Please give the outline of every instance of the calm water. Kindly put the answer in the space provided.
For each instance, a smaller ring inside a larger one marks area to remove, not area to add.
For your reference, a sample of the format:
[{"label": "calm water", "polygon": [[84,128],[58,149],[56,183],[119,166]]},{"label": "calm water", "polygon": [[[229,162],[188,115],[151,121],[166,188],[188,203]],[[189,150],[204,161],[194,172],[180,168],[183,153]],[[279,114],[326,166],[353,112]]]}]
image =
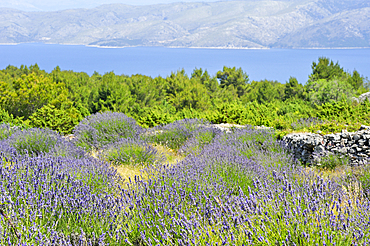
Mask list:
[{"label": "calm water", "polygon": [[346,70],[351,72],[355,69],[365,76],[370,77],[370,49],[316,49],[306,50],[295,49],[245,50],[199,49],[151,47],[113,48],[100,48],[80,46],[33,44],[22,44],[18,45],[0,45],[0,70],[10,64],[16,66],[38,64],[40,68],[49,72],[58,65],[63,70],[83,71],[91,75],[95,70],[101,74],[112,71],[118,74],[142,74],[154,77],[160,75],[164,77],[182,68],[190,75],[195,67],[206,69],[211,75],[215,75],[217,71],[222,70],[223,66],[240,67],[249,75],[250,80],[259,80],[266,79],[284,82],[288,80],[290,76],[296,77],[300,83],[305,83],[311,71],[311,65],[313,61],[317,61],[318,57],[325,56],[339,63]]}]

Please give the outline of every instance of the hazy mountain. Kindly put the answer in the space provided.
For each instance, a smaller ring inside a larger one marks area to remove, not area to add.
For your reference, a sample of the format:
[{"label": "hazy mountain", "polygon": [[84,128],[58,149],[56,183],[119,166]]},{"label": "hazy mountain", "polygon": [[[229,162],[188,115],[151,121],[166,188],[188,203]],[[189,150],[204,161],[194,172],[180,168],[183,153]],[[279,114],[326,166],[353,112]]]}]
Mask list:
[{"label": "hazy mountain", "polygon": [[0,43],[40,42],[49,43],[94,45],[103,46],[138,46],[211,47],[242,47],[247,48],[288,47],[370,47],[370,0],[313,0],[301,1],[295,0],[267,1],[248,0],[246,1],[226,1],[203,3],[178,3],[143,6],[135,6],[119,4],[103,5],[99,7],[90,9],[75,9],[51,12],[25,12],[13,9],[0,8]]},{"label": "hazy mountain", "polygon": [[[166,4],[176,2],[199,2],[199,0],[183,0],[179,1],[175,0],[65,0],[61,1],[55,0],[0,0],[0,7],[13,8],[20,10],[27,11],[58,11],[67,9],[82,8],[93,8],[105,4],[119,3],[123,4],[132,5],[145,5],[162,4]],[[202,2],[215,2],[220,0],[202,0]]]}]

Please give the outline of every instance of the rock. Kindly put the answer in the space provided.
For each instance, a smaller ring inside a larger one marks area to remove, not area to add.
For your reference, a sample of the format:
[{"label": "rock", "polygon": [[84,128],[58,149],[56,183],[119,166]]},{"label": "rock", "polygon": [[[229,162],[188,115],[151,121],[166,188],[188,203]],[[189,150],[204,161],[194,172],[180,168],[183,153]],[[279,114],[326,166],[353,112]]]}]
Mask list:
[{"label": "rock", "polygon": [[360,146],[364,146],[364,145],[366,142],[366,140],[362,140],[362,139],[358,141],[358,145]]},{"label": "rock", "polygon": [[325,147],[321,145],[319,145],[315,147],[314,150],[315,152],[320,153],[321,153],[325,151]]},{"label": "rock", "polygon": [[324,137],[331,140],[338,141],[340,140],[340,135],[336,134],[329,134],[325,136]]},{"label": "rock", "polygon": [[353,102],[360,103],[360,102],[359,98],[353,97],[351,97],[351,101]]},{"label": "rock", "polygon": [[339,149],[338,148],[338,152],[344,154],[346,154],[348,151],[348,147],[344,147]]},{"label": "rock", "polygon": [[369,100],[370,102],[370,92],[366,92],[368,93],[361,94],[358,98],[359,103],[361,103],[365,101],[365,100]]},{"label": "rock", "polygon": [[359,130],[359,131],[366,130],[370,130],[370,126],[363,125],[362,124]]},{"label": "rock", "polygon": [[293,149],[293,153],[297,159],[300,159],[305,162],[317,165],[321,158],[331,153],[336,153],[341,155],[341,157],[348,156],[351,158],[350,165],[360,165],[359,160],[366,158],[370,159],[370,127],[362,126],[358,132],[348,132],[342,129],[341,133],[334,134],[330,134],[322,136],[318,134],[310,133],[295,133],[286,135],[282,140]]}]

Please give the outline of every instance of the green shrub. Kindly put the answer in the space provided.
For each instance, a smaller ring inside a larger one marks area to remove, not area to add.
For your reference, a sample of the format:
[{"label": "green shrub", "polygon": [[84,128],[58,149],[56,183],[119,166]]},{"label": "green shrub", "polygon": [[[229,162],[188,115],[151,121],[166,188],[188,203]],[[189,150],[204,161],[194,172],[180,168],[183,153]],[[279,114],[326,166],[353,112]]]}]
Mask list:
[{"label": "green shrub", "polygon": [[355,92],[351,85],[346,81],[339,79],[328,80],[322,79],[318,79],[320,80],[310,82],[307,85],[308,95],[309,101],[314,104],[321,105],[325,103],[332,103],[338,101],[344,100],[349,101],[351,97],[355,96]]},{"label": "green shrub", "polygon": [[159,154],[155,148],[151,146],[147,143],[141,140],[126,138],[128,139],[123,139],[106,147],[104,151],[100,155],[100,157],[106,160],[111,162],[116,165],[124,164],[127,165],[133,165],[137,164],[144,165],[151,165],[158,161],[162,160],[165,158]]},{"label": "green shrub", "polygon": [[181,146],[189,139],[193,136],[194,132],[202,125],[210,124],[209,122],[199,119],[184,119],[182,120],[176,121],[167,125],[162,126],[158,126],[152,129],[147,135],[147,139],[152,142],[155,143],[167,146],[169,148],[178,151]]},{"label": "green shrub", "polygon": [[58,133],[68,134],[72,133],[73,128],[78,124],[81,119],[82,121],[82,116],[78,110],[72,107],[72,108],[64,110],[65,109],[58,109],[53,105],[45,105],[30,116],[29,120],[31,126],[36,127],[43,128],[47,128],[60,132]]},{"label": "green shrub", "polygon": [[323,169],[328,170],[334,170],[336,167],[345,165],[349,164],[349,157],[336,153],[326,151],[322,153],[314,153],[315,159],[313,163],[316,166]]}]

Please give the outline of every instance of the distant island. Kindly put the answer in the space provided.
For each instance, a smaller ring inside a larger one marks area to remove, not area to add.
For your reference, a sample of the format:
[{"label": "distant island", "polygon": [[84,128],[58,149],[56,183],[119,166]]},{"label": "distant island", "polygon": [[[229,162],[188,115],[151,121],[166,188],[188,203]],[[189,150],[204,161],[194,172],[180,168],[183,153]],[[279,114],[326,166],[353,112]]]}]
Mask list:
[{"label": "distant island", "polygon": [[295,0],[265,1],[245,0],[247,1],[224,1],[208,3],[179,3],[138,6],[119,4],[104,5],[90,9],[74,9],[50,12],[28,12],[7,8],[0,8],[0,44],[28,43],[69,44],[102,47],[160,46],[169,47],[218,48],[237,48],[254,49],[277,48],[347,48],[370,47],[370,2],[366,0],[348,0],[340,1],[318,0],[299,1]]}]

